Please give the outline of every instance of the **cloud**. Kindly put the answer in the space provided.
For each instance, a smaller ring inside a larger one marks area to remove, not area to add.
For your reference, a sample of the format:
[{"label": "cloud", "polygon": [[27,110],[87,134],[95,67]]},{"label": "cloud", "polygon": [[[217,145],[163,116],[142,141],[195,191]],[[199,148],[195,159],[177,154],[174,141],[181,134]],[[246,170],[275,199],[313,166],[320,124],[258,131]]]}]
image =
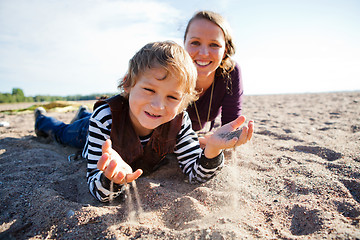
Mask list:
[{"label": "cloud", "polygon": [[28,92],[24,89],[27,95],[43,94],[45,89],[52,89],[47,94],[58,94],[63,95],[81,93],[85,94],[99,91],[116,92],[117,79],[125,73],[128,61],[134,53],[146,43],[153,41],[178,38],[174,22],[181,17],[178,10],[166,4],[150,1],[47,1],[43,0],[33,1],[14,1],[6,0],[1,2],[0,33],[0,71],[0,82],[6,81],[23,84],[25,87],[36,86],[35,90]]},{"label": "cloud", "polygon": [[243,73],[246,94],[310,91],[321,91],[359,89],[359,70],[360,56],[358,23],[359,17],[357,3],[332,1],[328,4],[315,3],[311,0],[293,3],[281,0],[271,4],[266,1],[250,2],[227,0],[191,0],[179,1],[157,0],[146,1],[134,0],[60,0],[0,0],[0,92],[11,92],[12,87],[21,87],[26,95],[45,94],[87,94],[101,92],[115,92],[118,79],[122,77],[126,70],[128,61],[139,48],[151,41],[171,39],[182,45],[182,39],[188,19],[198,10],[206,9],[218,12],[228,19],[233,30],[237,51],[234,59],[240,63]]}]

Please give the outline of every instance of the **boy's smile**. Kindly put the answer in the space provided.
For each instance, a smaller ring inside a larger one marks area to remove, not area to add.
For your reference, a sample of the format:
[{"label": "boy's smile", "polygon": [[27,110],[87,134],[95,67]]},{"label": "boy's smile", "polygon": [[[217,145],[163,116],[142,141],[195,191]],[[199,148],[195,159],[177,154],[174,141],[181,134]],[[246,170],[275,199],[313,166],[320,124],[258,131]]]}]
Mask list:
[{"label": "boy's smile", "polygon": [[162,68],[153,68],[146,71],[140,75],[134,86],[127,90],[129,94],[129,105],[130,109],[129,113],[134,129],[138,135],[143,136],[150,134],[152,130],[164,123],[165,123],[173,119],[179,112],[179,107],[181,106],[184,90],[179,85],[179,81],[169,72]]}]

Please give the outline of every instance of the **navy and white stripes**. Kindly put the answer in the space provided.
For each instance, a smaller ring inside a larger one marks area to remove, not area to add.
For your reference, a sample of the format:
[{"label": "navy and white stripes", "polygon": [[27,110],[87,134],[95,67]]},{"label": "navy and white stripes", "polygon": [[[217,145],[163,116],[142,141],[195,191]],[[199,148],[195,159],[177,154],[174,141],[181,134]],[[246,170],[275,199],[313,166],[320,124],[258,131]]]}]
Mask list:
[{"label": "navy and white stripes", "polygon": [[[123,188],[116,187],[117,191],[111,192],[105,177],[102,175],[102,171],[97,169],[97,163],[102,154],[102,146],[105,141],[110,138],[110,134],[112,122],[111,112],[109,106],[106,104],[96,108],[90,119],[88,138],[83,151],[83,157],[87,159],[87,181],[90,192],[94,197],[100,201],[104,202],[108,201],[111,193],[115,197],[120,194]],[[176,154],[180,167],[184,173],[188,176],[191,183],[204,182],[213,177],[223,166],[223,153],[214,159],[208,159],[204,156],[203,151],[200,147],[196,133],[191,129],[191,121],[186,111],[183,115],[183,119],[181,129],[177,137],[178,137],[174,153]],[[149,140],[151,135],[139,139],[144,146]]]}]

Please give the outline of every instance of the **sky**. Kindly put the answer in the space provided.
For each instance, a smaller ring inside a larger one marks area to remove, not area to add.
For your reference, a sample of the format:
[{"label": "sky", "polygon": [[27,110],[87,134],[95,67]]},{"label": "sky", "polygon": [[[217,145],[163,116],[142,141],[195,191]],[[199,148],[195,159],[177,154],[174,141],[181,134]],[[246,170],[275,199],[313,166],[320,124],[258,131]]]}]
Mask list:
[{"label": "sky", "polygon": [[0,93],[11,93],[13,88],[21,88],[26,96],[45,95],[56,95],[65,96],[79,94],[84,95],[100,93],[117,93],[118,81],[126,72],[129,59],[144,45],[152,41],[172,40],[183,46],[183,35],[188,21],[197,10],[211,10],[219,13],[227,19],[232,29],[237,50],[233,59],[241,66],[245,95],[347,91],[360,90],[360,1],[356,0],[183,0],[48,0],[0,0]]}]

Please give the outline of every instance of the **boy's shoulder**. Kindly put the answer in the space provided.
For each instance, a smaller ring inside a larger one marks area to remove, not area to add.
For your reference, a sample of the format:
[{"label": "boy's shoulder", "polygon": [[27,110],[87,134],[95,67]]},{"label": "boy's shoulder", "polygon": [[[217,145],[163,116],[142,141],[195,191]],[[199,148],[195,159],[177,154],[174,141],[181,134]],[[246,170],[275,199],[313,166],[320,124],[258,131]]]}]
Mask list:
[{"label": "boy's shoulder", "polygon": [[119,94],[114,96],[113,96],[109,98],[103,99],[98,100],[94,105],[94,109],[96,109],[106,104],[110,106],[111,108],[112,109],[117,108],[122,105],[125,104],[127,105],[128,103],[127,99]]}]

